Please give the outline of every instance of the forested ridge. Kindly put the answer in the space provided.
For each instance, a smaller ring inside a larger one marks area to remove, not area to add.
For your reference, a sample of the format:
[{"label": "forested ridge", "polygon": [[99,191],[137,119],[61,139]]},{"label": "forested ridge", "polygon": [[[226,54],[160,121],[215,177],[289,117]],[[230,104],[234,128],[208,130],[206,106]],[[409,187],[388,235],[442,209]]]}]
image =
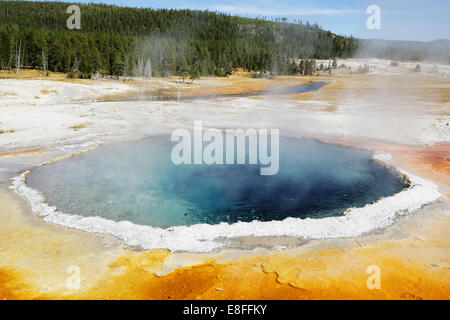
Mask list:
[{"label": "forested ridge", "polygon": [[70,15],[66,11],[70,4],[55,2],[0,1],[0,68],[10,70],[17,68],[37,68],[45,71],[68,72],[71,76],[90,77],[96,74],[106,75],[159,76],[179,75],[184,76],[189,74],[195,76],[211,74],[223,76],[231,73],[234,68],[243,68],[250,71],[266,71],[281,74],[296,72],[292,65],[292,59],[326,59],[353,56],[357,47],[357,39],[339,36],[308,23],[288,23],[238,17],[216,12],[184,10],[155,9],[144,9],[92,4],[87,5],[77,4],[81,10],[81,30],[69,30],[65,23]]}]

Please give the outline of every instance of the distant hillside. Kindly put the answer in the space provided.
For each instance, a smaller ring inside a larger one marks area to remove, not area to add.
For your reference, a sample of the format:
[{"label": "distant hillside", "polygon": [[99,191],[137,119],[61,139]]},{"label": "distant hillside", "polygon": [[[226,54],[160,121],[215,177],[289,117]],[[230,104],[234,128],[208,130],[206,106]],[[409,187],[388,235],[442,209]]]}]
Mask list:
[{"label": "distant hillside", "polygon": [[81,9],[81,30],[67,30],[66,21],[69,16],[65,11],[70,4],[52,2],[0,1],[0,68],[13,69],[18,65],[23,68],[40,68],[45,70],[69,72],[76,76],[89,77],[96,73],[112,75],[152,75],[156,76],[179,75],[199,76],[207,74],[226,75],[234,68],[240,67],[253,71],[265,70],[280,73],[292,73],[291,59],[302,58],[327,59],[337,57],[351,57],[356,51],[357,43],[356,39],[343,37],[321,29],[317,25],[284,23],[237,17],[208,11],[139,9],[104,5],[79,5]]},{"label": "distant hillside", "polygon": [[382,59],[386,59],[402,61],[410,60],[425,61],[431,61],[450,64],[450,40],[442,39],[428,42],[408,41],[398,41],[374,39],[368,40],[359,40],[359,48],[358,57],[373,57]]}]

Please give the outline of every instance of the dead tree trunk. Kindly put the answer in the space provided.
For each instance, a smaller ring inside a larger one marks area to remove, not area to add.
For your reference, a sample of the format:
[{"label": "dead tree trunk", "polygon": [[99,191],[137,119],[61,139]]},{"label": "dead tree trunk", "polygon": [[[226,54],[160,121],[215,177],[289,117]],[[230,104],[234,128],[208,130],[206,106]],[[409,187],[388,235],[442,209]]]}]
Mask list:
[{"label": "dead tree trunk", "polygon": [[45,45],[42,45],[42,67],[44,72],[47,72],[48,65],[47,61],[47,57],[45,49]]},{"label": "dead tree trunk", "polygon": [[19,45],[18,51],[16,51],[16,74],[19,74],[20,70],[21,56],[21,48],[22,40],[20,40]]},{"label": "dead tree trunk", "polygon": [[10,43],[10,51],[8,65],[8,72],[11,73],[13,60],[14,58],[14,45],[15,43],[14,34]]}]

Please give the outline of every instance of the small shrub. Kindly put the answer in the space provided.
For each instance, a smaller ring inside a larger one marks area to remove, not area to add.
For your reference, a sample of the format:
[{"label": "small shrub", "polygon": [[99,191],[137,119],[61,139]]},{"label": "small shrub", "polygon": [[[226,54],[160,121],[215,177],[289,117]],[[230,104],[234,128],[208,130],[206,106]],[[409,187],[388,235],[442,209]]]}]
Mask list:
[{"label": "small shrub", "polygon": [[362,74],[369,73],[370,71],[370,67],[368,65],[364,65],[364,67],[360,66],[359,65],[358,72],[358,73]]},{"label": "small shrub", "polygon": [[71,129],[75,131],[77,131],[81,129],[85,128],[93,124],[89,122],[84,122],[86,123],[82,123],[78,125],[69,127]]}]

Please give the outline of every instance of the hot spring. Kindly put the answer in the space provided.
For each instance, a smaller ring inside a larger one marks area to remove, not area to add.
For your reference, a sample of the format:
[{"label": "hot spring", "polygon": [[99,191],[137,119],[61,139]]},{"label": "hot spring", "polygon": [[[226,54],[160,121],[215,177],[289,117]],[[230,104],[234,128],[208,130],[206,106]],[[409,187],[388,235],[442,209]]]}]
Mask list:
[{"label": "hot spring", "polygon": [[164,228],[186,225],[228,223],[258,221],[279,221],[289,217],[319,219],[341,215],[348,208],[359,207],[399,192],[407,186],[400,177],[373,160],[371,152],[341,147],[307,139],[279,138],[279,170],[276,175],[262,176],[258,165],[175,165],[171,160],[171,151],[175,143],[167,136],[149,138],[134,142],[104,145],[93,151],[34,169],[26,181],[29,186],[42,192],[48,204],[65,213],[91,217],[99,217],[116,221],[129,221],[135,224]]}]

